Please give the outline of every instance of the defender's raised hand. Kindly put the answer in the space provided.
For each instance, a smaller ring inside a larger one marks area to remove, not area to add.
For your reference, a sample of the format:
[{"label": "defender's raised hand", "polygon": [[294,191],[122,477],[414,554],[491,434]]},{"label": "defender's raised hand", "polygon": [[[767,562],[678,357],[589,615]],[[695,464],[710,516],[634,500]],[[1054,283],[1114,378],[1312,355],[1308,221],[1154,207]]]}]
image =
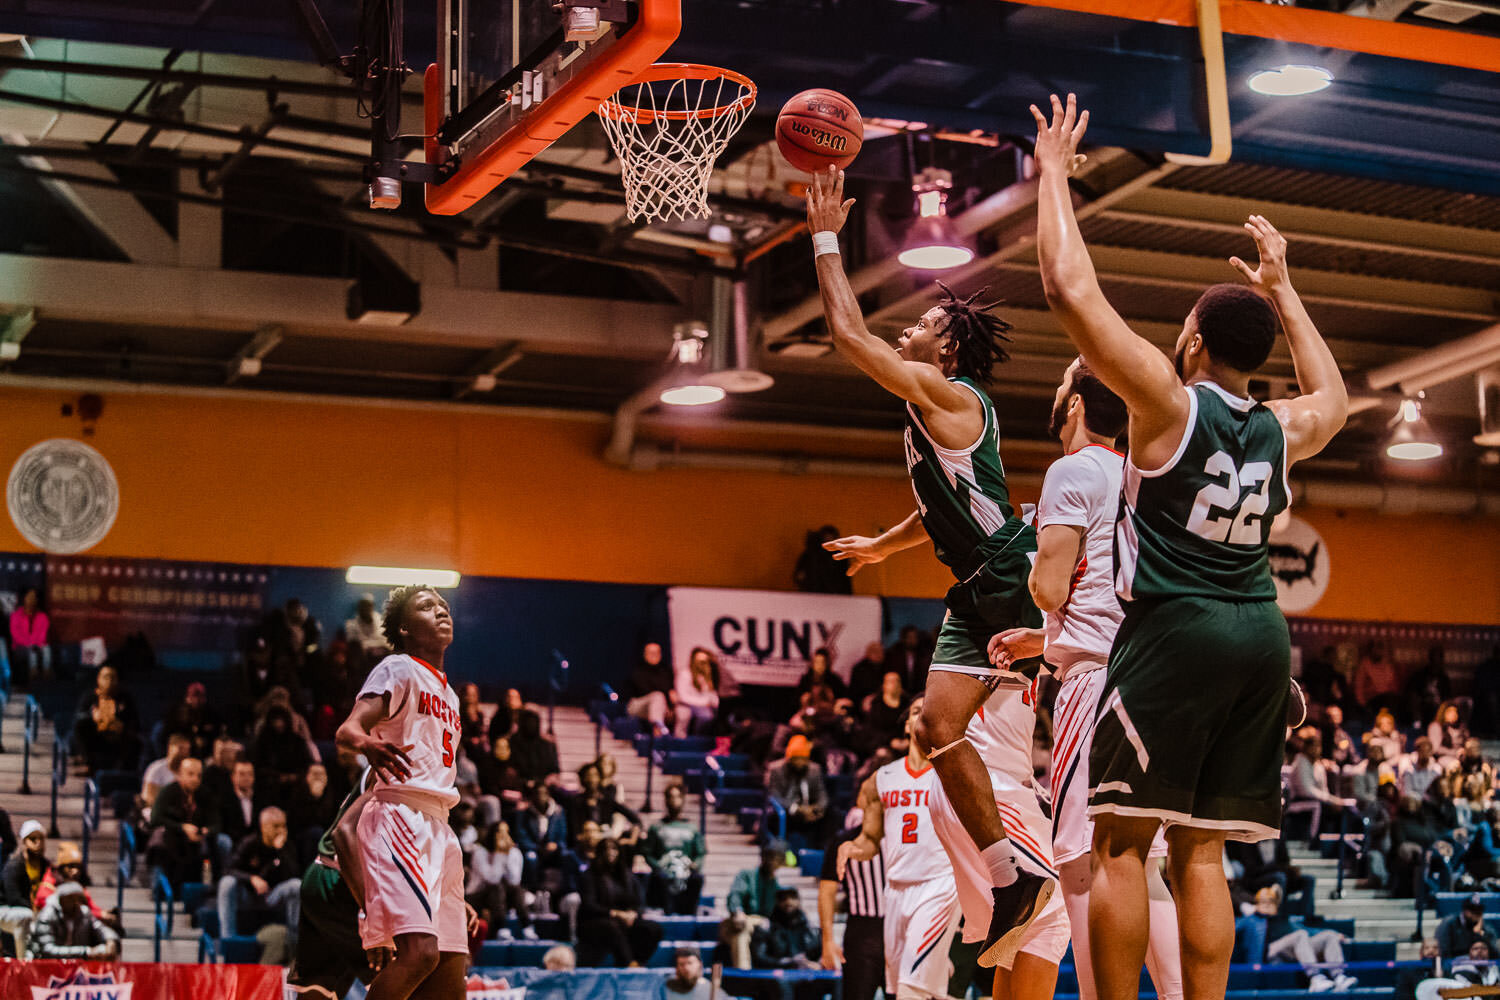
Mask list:
[{"label": "defender's raised hand", "polygon": [[827,171],[815,172],[807,193],[808,231],[815,233],[822,231],[839,232],[844,224],[855,199],[844,199],[844,173],[831,165]]},{"label": "defender's raised hand", "polygon": [[1259,266],[1252,270],[1247,263],[1237,256],[1231,257],[1228,262],[1243,275],[1252,287],[1268,295],[1279,286],[1290,283],[1286,260],[1287,240],[1262,216],[1252,214],[1244,225],[1255,241],[1259,256]]},{"label": "defender's raised hand", "polygon": [[1086,109],[1079,114],[1075,95],[1069,93],[1065,105],[1055,93],[1050,98],[1052,112],[1050,121],[1036,105],[1031,105],[1030,109],[1037,123],[1038,129],[1034,157],[1039,171],[1060,171],[1065,175],[1071,175],[1085,162],[1086,157],[1077,153],[1078,146],[1086,131],[1090,114]]}]

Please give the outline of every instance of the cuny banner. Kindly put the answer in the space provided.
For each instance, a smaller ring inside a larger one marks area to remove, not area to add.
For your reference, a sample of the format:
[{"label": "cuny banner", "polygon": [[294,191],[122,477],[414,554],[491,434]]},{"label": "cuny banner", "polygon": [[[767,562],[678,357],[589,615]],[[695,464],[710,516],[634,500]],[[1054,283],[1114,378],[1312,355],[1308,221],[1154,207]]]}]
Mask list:
[{"label": "cuny banner", "polygon": [[833,668],[845,680],[869,643],[881,640],[882,611],[878,597],[729,589],[674,587],[667,590],[674,661],[679,668],[687,666],[693,647],[703,646],[715,654],[740,684],[795,686],[816,648],[825,647],[830,651]]},{"label": "cuny banner", "polygon": [[8,1000],[203,1000],[282,1000],[284,970],[278,966],[244,965],[203,965],[6,960],[0,961],[0,996]]}]

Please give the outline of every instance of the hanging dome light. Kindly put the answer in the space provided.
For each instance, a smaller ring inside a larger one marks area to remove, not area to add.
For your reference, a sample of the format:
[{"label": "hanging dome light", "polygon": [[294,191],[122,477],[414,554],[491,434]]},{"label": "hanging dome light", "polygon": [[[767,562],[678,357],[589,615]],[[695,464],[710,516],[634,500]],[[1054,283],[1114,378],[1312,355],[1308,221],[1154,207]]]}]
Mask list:
[{"label": "hanging dome light", "polygon": [[904,266],[926,270],[943,270],[961,266],[973,260],[975,255],[973,250],[958,233],[946,212],[947,191],[952,188],[952,174],[948,171],[928,166],[913,179],[913,191],[916,197],[918,215],[897,258]]},{"label": "hanging dome light", "polygon": [[658,397],[661,403],[679,406],[700,406],[720,402],[725,396],[724,389],[707,381],[707,350],[708,328],[701,323],[679,323],[674,328],[674,337],[670,360],[675,367],[671,384],[661,390]]},{"label": "hanging dome light", "polygon": [[1260,71],[1251,75],[1247,82],[1250,89],[1257,93],[1269,96],[1303,96],[1324,90],[1332,84],[1334,78],[1331,72],[1321,67],[1305,65],[1285,65]]},{"label": "hanging dome light", "polygon": [[1390,458],[1403,461],[1423,461],[1440,457],[1444,452],[1444,447],[1421,414],[1419,401],[1415,399],[1404,399],[1390,425],[1391,429],[1385,447],[1385,453]]}]

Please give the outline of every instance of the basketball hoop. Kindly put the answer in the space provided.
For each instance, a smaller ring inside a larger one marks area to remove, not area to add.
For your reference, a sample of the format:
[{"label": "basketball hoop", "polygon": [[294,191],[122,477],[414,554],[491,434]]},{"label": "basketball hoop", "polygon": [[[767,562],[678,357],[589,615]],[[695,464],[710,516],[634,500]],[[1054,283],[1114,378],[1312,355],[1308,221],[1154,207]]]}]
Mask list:
[{"label": "basketball hoop", "polygon": [[628,220],[645,219],[651,221],[709,217],[708,182],[715,161],[755,107],[756,84],[739,72],[704,65],[663,63],[653,65],[642,75],[600,104],[597,113],[621,162]]}]

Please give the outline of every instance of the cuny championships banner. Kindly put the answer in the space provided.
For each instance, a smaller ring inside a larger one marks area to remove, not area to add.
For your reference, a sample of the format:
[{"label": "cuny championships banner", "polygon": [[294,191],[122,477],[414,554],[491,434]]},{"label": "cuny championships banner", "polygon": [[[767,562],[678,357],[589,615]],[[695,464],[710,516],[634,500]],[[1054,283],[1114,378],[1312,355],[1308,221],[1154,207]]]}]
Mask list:
[{"label": "cuny championships banner", "polygon": [[278,966],[242,965],[206,965],[0,960],[0,996],[8,1000],[227,1000],[282,1000],[284,969]]},{"label": "cuny championships banner", "polygon": [[674,587],[667,590],[673,655],[678,667],[687,665],[693,647],[702,646],[713,652],[740,684],[793,686],[804,672],[814,650],[825,646],[830,652],[834,671],[846,679],[870,642],[881,641],[882,607],[877,597],[729,589]]}]

